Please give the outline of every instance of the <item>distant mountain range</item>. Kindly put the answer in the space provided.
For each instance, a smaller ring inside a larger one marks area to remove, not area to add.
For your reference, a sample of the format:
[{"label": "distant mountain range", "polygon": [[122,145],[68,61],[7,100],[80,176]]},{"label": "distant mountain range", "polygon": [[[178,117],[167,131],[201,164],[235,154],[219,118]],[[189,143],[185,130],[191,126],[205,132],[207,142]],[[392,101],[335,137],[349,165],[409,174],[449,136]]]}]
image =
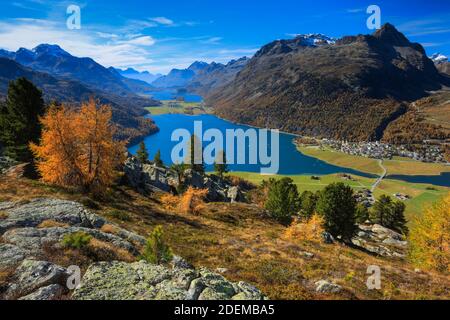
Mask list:
[{"label": "distant mountain range", "polygon": [[152,85],[158,88],[166,88],[183,87],[187,88],[191,91],[195,91],[201,94],[205,94],[213,89],[226,84],[232,80],[235,76],[246,64],[250,60],[245,57],[238,60],[231,60],[227,65],[213,62],[209,64],[205,62],[197,61],[195,62],[186,69],[172,69],[168,75],[161,77],[153,82]]},{"label": "distant mountain range", "polygon": [[143,81],[130,79],[124,77],[118,73],[110,70],[99,64],[90,58],[80,58],[73,56],[61,48],[57,45],[42,44],[31,50],[21,48],[16,52],[11,52],[0,49],[0,57],[8,58],[34,70],[48,73],[59,78],[65,78],[78,81],[87,85],[94,89],[113,93],[117,95],[124,96],[151,90],[151,86]]},{"label": "distant mountain range", "polygon": [[125,78],[113,70],[105,68],[90,58],[79,58],[71,55],[58,46],[43,44],[31,50],[22,48],[15,52],[0,50],[0,95],[6,96],[8,84],[19,77],[26,77],[42,90],[46,101],[54,100],[76,106],[92,97],[98,98],[100,102],[110,104],[113,110],[113,120],[122,127],[123,136],[132,139],[142,134],[147,134],[156,130],[156,126],[152,123],[141,118],[146,112],[143,108],[149,105],[156,105],[160,102],[147,98],[141,97],[138,93],[151,90],[154,88],[142,81]]},{"label": "distant mountain range", "polygon": [[132,68],[128,68],[124,70],[119,69],[115,69],[118,73],[124,77],[131,79],[140,80],[150,84],[157,79],[163,76],[162,74],[153,74],[147,71],[140,72]]},{"label": "distant mountain range", "polygon": [[202,95],[206,95],[213,90],[220,87],[225,85],[231,82],[239,72],[243,69],[250,59],[246,57],[237,60],[233,60],[226,64],[217,63],[213,62],[202,69],[195,74],[190,80],[187,85],[188,90],[191,91],[196,92]]},{"label": "distant mountain range", "polygon": [[347,36],[337,40],[314,36],[299,36],[290,40],[276,40],[262,47],[235,77],[231,82],[208,93],[205,101],[214,107],[218,115],[233,121],[264,127],[281,129],[290,132],[323,137],[353,140],[375,140],[381,138],[387,125],[407,111],[407,103],[427,95],[427,91],[440,89],[449,79],[439,73],[421,45],[410,41],[391,24],[386,24],[372,35]]}]

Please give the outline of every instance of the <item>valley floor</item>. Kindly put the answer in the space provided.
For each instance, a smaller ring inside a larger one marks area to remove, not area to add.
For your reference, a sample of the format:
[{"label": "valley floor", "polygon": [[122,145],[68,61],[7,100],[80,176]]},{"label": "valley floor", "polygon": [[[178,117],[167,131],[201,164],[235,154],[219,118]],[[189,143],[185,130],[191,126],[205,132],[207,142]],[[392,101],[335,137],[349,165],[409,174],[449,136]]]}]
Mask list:
[{"label": "valley floor", "polygon": [[[424,207],[435,202],[450,192],[450,188],[437,186],[426,184],[411,183],[398,180],[388,179],[383,179],[376,188],[373,195],[377,198],[383,194],[391,196],[398,193],[407,195],[411,197],[409,200],[405,200],[406,208],[406,215],[407,219],[411,219],[414,215],[421,214]],[[338,182],[343,182],[349,185],[356,191],[364,189],[371,189],[377,180],[375,179],[352,175],[353,180],[348,180],[337,174],[320,176],[320,180],[314,180],[308,175],[302,175],[286,176],[291,178],[297,186],[300,193],[304,191],[316,191],[321,190],[331,183]],[[279,178],[286,177],[281,175],[273,176],[265,176],[258,173],[242,172],[232,172],[231,174],[245,179],[257,185],[271,177]]]},{"label": "valley floor", "polygon": [[[180,255],[197,266],[205,266],[213,270],[217,268],[227,268],[220,271],[231,281],[246,281],[256,286],[272,299],[450,299],[450,278],[432,273],[418,272],[409,263],[402,259],[377,257],[364,252],[335,243],[329,245],[318,242],[286,238],[286,228],[266,217],[258,206],[246,204],[208,203],[197,215],[170,213],[162,207],[158,195],[145,197],[125,187],[114,187],[103,199],[94,199],[72,192],[31,180],[0,177],[0,201],[17,201],[26,202],[33,198],[45,197],[75,200],[89,206],[93,212],[105,217],[126,229],[145,236],[157,225],[163,225],[169,243],[175,254]],[[379,265],[382,272],[382,290],[368,290],[366,286],[367,277],[366,273],[368,265]],[[316,293],[314,282],[324,279],[331,281],[342,286],[343,290],[339,293]],[[314,188],[320,188],[319,183],[324,184],[336,178],[325,176],[324,181],[318,182]],[[295,182],[306,185],[307,177],[298,177]],[[371,181],[361,180],[361,185],[370,185]]]},{"label": "valley floor", "polygon": [[[328,148],[310,147],[298,147],[299,151],[304,154],[321,160],[334,165],[355,169],[364,172],[380,175],[382,172],[377,159],[373,159],[361,156],[356,156],[333,150]],[[387,175],[439,175],[443,172],[450,172],[450,166],[439,163],[425,163],[406,158],[396,157],[390,160],[384,160],[383,164],[387,171]]]}]

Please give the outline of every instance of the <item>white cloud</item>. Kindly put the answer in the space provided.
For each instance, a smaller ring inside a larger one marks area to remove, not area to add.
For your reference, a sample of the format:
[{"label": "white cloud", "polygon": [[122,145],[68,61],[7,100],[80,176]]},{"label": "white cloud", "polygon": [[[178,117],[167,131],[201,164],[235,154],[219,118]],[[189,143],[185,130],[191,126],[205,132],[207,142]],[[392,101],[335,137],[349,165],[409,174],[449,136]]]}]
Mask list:
[{"label": "white cloud", "polygon": [[[123,26],[82,25],[82,30],[68,30],[64,23],[47,20],[23,18],[0,21],[0,47],[15,52],[19,47],[33,48],[42,43],[57,44],[74,56],[83,57],[90,57],[106,67],[113,66],[119,68],[125,68],[132,67],[141,71],[146,70],[153,72],[166,73],[173,68],[186,69],[193,61],[200,60],[207,62],[217,62],[226,63],[230,60],[252,55],[258,49],[250,48],[238,48],[221,45],[221,36],[204,35],[185,37],[167,37],[155,38],[148,34],[146,28],[149,24],[135,22],[132,27],[127,23]],[[150,25],[156,23],[149,21]]]},{"label": "white cloud", "polygon": [[155,18],[151,18],[150,20],[155,22],[159,24],[166,25],[172,25],[174,24],[174,20],[173,22],[172,20],[165,17],[153,17]]},{"label": "white cloud", "polygon": [[[30,19],[21,19],[10,22],[0,22],[0,47],[5,49],[14,51],[21,47],[32,48],[42,43],[57,44],[75,56],[86,57],[90,57],[105,66],[111,66],[120,67],[132,65],[148,63],[149,59],[147,58],[148,52],[143,46],[151,46],[156,42],[151,36],[145,36],[123,40],[114,40],[106,41],[96,33],[83,32],[83,30],[69,30],[54,22],[42,20]],[[93,37],[94,33],[98,37]]]},{"label": "white cloud", "polygon": [[440,19],[428,19],[424,18],[426,19],[421,19],[409,21],[398,26],[398,28],[401,32],[406,33],[406,35],[410,37],[419,36],[438,34],[450,33],[450,28],[448,28],[448,24],[444,20]]},{"label": "white cloud", "polygon": [[115,34],[109,33],[99,32],[95,33],[101,38],[108,39],[115,39],[119,38],[119,36]]},{"label": "white cloud", "polygon": [[119,41],[119,43],[126,44],[144,46],[150,46],[154,45],[156,41],[150,36],[141,36],[129,40],[123,41]]}]

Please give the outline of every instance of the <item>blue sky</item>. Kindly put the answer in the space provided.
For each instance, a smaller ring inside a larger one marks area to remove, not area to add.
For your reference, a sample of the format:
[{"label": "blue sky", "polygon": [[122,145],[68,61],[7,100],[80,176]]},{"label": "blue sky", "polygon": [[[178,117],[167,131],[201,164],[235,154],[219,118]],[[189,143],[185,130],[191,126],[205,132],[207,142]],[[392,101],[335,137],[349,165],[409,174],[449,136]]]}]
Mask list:
[{"label": "blue sky", "polygon": [[[345,0],[336,1],[266,0],[220,0],[133,0],[121,1],[91,0],[77,1],[21,0],[6,1],[2,0],[0,4],[0,48],[16,50],[20,47],[32,48],[41,43],[58,44],[76,56],[89,56],[106,66],[127,67],[165,73],[172,68],[184,68],[196,60],[224,62],[247,55],[251,56],[259,47],[275,39],[289,38],[296,34],[311,33],[321,33],[334,37],[361,33],[365,34],[374,32],[366,27],[367,14],[365,9],[373,3],[381,8],[382,23],[391,22],[413,41],[421,43],[430,55],[436,51],[450,56],[450,0],[404,1],[385,1],[373,0],[367,1]],[[81,7],[81,30],[69,30],[66,26],[66,9],[71,3]]]}]

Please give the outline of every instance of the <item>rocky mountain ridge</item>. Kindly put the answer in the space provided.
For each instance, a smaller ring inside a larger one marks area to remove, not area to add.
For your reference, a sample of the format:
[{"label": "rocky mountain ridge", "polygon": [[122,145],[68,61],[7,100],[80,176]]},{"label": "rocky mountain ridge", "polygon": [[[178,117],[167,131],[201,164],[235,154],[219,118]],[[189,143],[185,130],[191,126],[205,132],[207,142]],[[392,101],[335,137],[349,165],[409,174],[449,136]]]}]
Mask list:
[{"label": "rocky mountain ridge", "polygon": [[57,77],[73,81],[77,81],[93,89],[108,92],[120,96],[129,96],[132,98],[134,94],[150,90],[151,86],[144,82],[123,77],[120,74],[111,72],[110,70],[99,64],[89,57],[80,58],[72,55],[57,45],[42,44],[31,50],[21,48],[15,52],[10,52],[3,50],[0,51],[0,57],[4,57],[15,61],[18,63],[35,71],[47,73],[54,77]]},{"label": "rocky mountain ridge", "polygon": [[87,101],[92,97],[99,99],[100,103],[111,105],[113,113],[113,120],[119,125],[121,137],[126,138],[134,139],[139,136],[146,135],[154,132],[158,129],[151,120],[144,119],[143,116],[147,113],[144,108],[149,102],[157,105],[160,102],[150,99],[140,97],[136,95],[125,97],[111,93],[93,89],[77,81],[58,78],[47,73],[33,70],[7,58],[0,58],[0,94],[6,97],[9,83],[14,80],[20,77],[24,77],[35,84],[43,93],[44,100],[48,103],[55,101],[76,107],[82,103]]},{"label": "rocky mountain ridge", "polygon": [[207,96],[206,101],[215,108],[218,115],[232,121],[308,135],[356,141],[361,140],[379,140],[388,124],[407,111],[405,104],[427,95],[428,91],[440,89],[447,80],[440,75],[420,44],[412,43],[391,24],[387,24],[371,35],[346,36],[333,43],[326,43],[310,46],[301,37],[288,40],[278,40],[262,47],[229,84],[212,91]]}]

